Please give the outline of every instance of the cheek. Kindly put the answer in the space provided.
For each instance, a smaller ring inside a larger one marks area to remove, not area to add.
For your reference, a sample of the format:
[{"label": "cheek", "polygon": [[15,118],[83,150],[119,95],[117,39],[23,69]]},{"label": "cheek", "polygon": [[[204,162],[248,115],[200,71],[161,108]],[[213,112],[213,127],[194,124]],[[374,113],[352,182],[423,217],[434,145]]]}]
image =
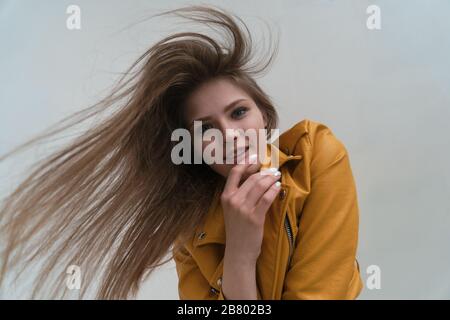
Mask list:
[{"label": "cheek", "polygon": [[[211,156],[216,157],[216,151],[218,155],[220,151],[222,147],[223,146],[217,146],[214,141],[206,141],[208,142],[203,142],[202,147],[202,151],[207,157],[211,152]],[[220,175],[224,177],[227,177],[229,172],[233,166],[232,164],[218,163],[212,163],[214,164],[209,164],[209,167],[214,171]],[[205,151],[206,147],[208,147],[208,152],[203,152]]]},{"label": "cheek", "polygon": [[216,145],[217,144],[213,141],[203,141],[202,143],[201,152],[203,156],[204,154],[207,158],[210,155],[214,157],[216,157],[216,154],[218,154],[218,149],[219,151],[220,146]]},{"label": "cheek", "polygon": [[252,124],[251,126],[255,128],[264,128],[264,118],[263,114],[260,109],[256,106],[253,107],[251,111],[251,114],[249,114]]}]

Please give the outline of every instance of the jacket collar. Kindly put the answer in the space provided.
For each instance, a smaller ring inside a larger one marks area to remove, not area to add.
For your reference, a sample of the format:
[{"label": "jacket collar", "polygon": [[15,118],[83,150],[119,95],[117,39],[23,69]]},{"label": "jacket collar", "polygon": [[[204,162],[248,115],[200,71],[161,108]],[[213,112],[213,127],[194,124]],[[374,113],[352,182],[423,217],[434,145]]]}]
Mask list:
[{"label": "jacket collar", "polygon": [[[213,243],[225,244],[226,241],[225,236],[225,227],[222,207],[220,203],[220,195],[216,194],[208,211],[203,224],[197,229],[193,242],[194,247],[202,246],[203,245]],[[280,168],[290,161],[300,160],[304,157],[301,155],[293,155],[287,154],[279,149],[283,149],[288,152],[295,147],[292,143],[293,139],[288,133],[292,134],[291,129],[279,137],[280,148],[278,148],[272,144],[268,144],[267,153],[270,159],[271,152],[278,152],[279,158],[279,168]],[[281,187],[288,187],[282,183]],[[274,200],[278,202],[278,197]]]}]

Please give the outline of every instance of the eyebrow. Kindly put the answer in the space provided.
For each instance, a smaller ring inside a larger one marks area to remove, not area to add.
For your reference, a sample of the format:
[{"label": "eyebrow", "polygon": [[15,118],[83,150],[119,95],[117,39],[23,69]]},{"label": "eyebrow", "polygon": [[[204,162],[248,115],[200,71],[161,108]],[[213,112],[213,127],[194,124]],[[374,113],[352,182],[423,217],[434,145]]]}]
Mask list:
[{"label": "eyebrow", "polygon": [[[247,100],[248,99],[242,98],[240,99],[238,99],[228,104],[224,109],[225,113],[226,112],[240,102]],[[190,128],[194,125],[194,121],[200,121],[207,120],[211,118],[210,116],[206,116],[208,117],[197,118],[199,119],[194,119],[191,123]]]}]

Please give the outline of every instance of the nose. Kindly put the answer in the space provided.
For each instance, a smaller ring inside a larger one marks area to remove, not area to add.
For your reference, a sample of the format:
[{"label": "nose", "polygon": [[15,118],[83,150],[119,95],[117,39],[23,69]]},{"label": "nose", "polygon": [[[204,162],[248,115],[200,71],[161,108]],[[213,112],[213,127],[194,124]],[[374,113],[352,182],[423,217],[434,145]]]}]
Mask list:
[{"label": "nose", "polygon": [[229,152],[236,152],[236,150],[246,145],[245,137],[243,129],[231,126],[225,126],[225,125],[219,130],[221,130],[223,137],[223,154],[224,158],[225,158],[227,154],[227,149],[228,151]]}]

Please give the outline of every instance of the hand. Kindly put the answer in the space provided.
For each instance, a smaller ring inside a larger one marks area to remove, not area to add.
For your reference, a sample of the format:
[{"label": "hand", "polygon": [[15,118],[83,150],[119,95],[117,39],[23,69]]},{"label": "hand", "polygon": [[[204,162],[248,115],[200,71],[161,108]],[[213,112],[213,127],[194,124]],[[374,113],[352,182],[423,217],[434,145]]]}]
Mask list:
[{"label": "hand", "polygon": [[232,168],[226,182],[221,198],[221,203],[223,208],[226,233],[226,250],[228,257],[232,256],[236,259],[249,264],[255,263],[260,253],[264,230],[265,216],[273,201],[281,188],[277,183],[281,176],[280,172],[276,169],[272,168],[264,174],[259,171],[251,175],[239,186],[239,184],[243,175],[250,164],[246,164],[238,164]]}]

